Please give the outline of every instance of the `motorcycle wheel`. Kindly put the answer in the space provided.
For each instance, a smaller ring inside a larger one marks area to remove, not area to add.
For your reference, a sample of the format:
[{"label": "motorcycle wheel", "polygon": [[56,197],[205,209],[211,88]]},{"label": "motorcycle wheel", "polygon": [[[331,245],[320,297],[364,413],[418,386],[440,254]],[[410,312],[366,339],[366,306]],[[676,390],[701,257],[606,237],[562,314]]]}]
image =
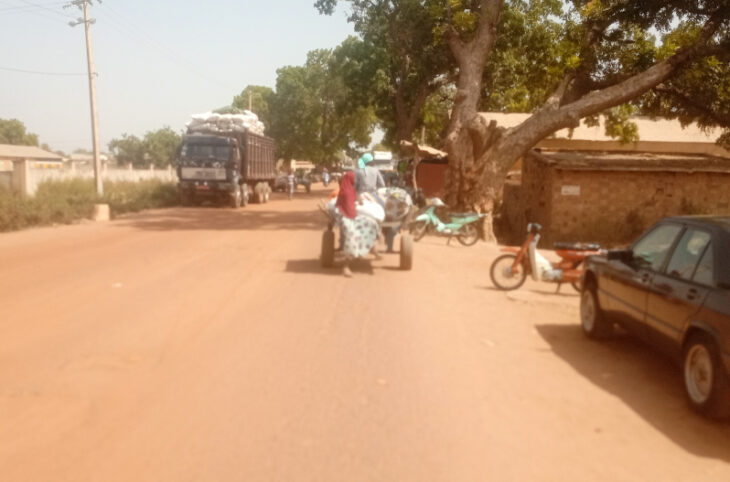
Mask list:
[{"label": "motorcycle wheel", "polygon": [[426,233],[428,224],[426,221],[418,221],[411,224],[410,231],[413,236],[414,241],[419,241],[423,238]]},{"label": "motorcycle wheel", "polygon": [[469,224],[462,226],[457,235],[457,238],[460,243],[465,246],[471,246],[475,244],[479,238],[479,234],[477,229],[474,224]]},{"label": "motorcycle wheel", "polygon": [[525,282],[527,274],[523,266],[519,266],[518,272],[513,272],[511,268],[516,258],[515,254],[504,254],[495,259],[490,268],[490,277],[494,285],[499,289],[505,291],[509,291],[517,289]]}]

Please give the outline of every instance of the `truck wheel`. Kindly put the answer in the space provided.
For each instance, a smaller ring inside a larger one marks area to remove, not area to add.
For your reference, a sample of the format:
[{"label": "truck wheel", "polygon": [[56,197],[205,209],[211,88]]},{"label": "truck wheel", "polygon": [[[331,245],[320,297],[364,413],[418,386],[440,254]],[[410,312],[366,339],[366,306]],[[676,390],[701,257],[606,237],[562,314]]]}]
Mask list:
[{"label": "truck wheel", "polygon": [[328,229],[329,230],[324,231],[322,238],[321,253],[321,266],[324,268],[330,268],[334,266],[335,242],[335,235],[333,231]]},{"label": "truck wheel", "polygon": [[234,208],[235,209],[240,208],[242,204],[242,194],[240,186],[238,186],[235,190],[230,196],[230,207]]},{"label": "truck wheel", "polygon": [[243,184],[242,186],[241,184],[242,198],[242,206],[244,207],[248,205],[249,201],[249,193],[248,186],[247,184]]},{"label": "truck wheel", "polygon": [[189,192],[185,191],[181,191],[180,194],[180,202],[181,206],[188,207],[186,206],[191,206],[193,203],[192,195]]},{"label": "truck wheel", "polygon": [[404,234],[401,236],[400,249],[400,268],[403,270],[411,270],[413,263],[413,247],[414,243],[413,236],[409,234]]},{"label": "truck wheel", "polygon": [[716,343],[710,336],[704,333],[697,333],[690,338],[683,349],[683,374],[686,397],[692,409],[708,417],[720,419],[726,419],[730,414],[730,384]]}]

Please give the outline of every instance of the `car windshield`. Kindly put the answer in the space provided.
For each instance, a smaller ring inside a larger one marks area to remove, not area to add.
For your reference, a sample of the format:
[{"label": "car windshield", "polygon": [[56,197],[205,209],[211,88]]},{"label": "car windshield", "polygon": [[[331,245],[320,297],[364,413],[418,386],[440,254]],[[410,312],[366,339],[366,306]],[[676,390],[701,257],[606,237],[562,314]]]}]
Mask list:
[{"label": "car windshield", "polygon": [[658,271],[663,265],[667,255],[682,227],[674,224],[663,224],[653,229],[638,241],[633,248],[633,257],[638,267]]},{"label": "car windshield", "polygon": [[181,157],[185,159],[213,159],[221,161],[228,161],[230,158],[231,147],[227,145],[197,144],[186,144],[188,143],[182,145]]}]

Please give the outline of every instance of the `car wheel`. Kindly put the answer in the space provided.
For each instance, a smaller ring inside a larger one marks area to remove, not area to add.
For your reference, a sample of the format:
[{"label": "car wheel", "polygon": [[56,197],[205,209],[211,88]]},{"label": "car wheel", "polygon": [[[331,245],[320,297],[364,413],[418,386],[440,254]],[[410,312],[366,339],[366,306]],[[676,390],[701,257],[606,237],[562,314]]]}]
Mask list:
[{"label": "car wheel", "polygon": [[595,287],[591,284],[587,284],[581,295],[580,310],[581,326],[585,335],[590,338],[595,339],[599,339],[607,337],[611,335],[613,331],[613,323],[609,321],[600,307],[597,296]]},{"label": "car wheel", "polygon": [[505,291],[509,291],[517,289],[523,285],[526,279],[527,273],[524,266],[519,266],[516,270],[512,269],[517,256],[513,254],[504,254],[495,259],[490,268],[490,277],[494,285],[499,289]]},{"label": "car wheel", "polygon": [[709,335],[703,333],[692,336],[685,346],[683,354],[683,374],[685,389],[685,393],[691,407],[696,411],[708,417],[723,419],[730,417],[730,385],[728,381],[728,375],[724,368],[717,345]]}]

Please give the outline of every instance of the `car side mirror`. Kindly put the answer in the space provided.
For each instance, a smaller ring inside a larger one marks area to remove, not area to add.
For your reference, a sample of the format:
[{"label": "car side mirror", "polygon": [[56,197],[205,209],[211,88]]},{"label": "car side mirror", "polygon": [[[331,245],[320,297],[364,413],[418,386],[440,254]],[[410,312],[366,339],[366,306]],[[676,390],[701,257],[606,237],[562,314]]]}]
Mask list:
[{"label": "car side mirror", "polygon": [[621,250],[609,250],[607,256],[608,261],[619,261],[623,263],[628,265],[632,265],[634,258],[632,250],[626,249]]}]

